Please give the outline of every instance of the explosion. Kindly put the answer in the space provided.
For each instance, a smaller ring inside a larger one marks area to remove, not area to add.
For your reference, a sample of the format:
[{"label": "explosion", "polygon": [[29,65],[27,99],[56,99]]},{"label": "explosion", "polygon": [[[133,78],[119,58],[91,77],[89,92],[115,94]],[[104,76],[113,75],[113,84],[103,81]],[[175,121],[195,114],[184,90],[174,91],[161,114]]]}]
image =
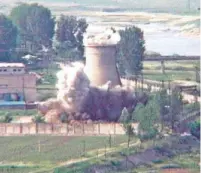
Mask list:
[{"label": "explosion", "polygon": [[75,112],[80,111],[82,103],[84,99],[87,95],[89,91],[89,88],[90,82],[88,78],[84,72],[84,64],[77,62],[75,62],[68,65],[61,65],[62,70],[57,73],[58,83],[57,82],[56,87],[58,90],[57,99],[62,102],[65,109],[66,110],[69,112]]},{"label": "explosion", "polygon": [[[125,106],[129,112],[133,111],[139,101],[145,105],[148,97],[144,95],[134,95],[133,89],[129,87],[114,86],[111,81],[107,81],[105,85],[101,86],[92,86],[88,77],[85,72],[86,70],[84,64],[79,62],[75,62],[66,65],[62,64],[60,65],[61,69],[57,74],[58,82],[55,87],[58,89],[57,98],[53,98],[46,101],[38,104],[38,110],[44,115],[47,122],[61,122],[61,119],[69,121],[72,120],[91,120],[118,121],[122,111]],[[85,46],[86,44],[107,45],[111,45],[116,44],[120,41],[120,37],[118,33],[113,29],[109,29],[103,33],[95,35],[86,35],[84,40]]]},{"label": "explosion", "polygon": [[115,45],[119,42],[121,38],[119,34],[116,30],[112,28],[109,28],[105,30],[105,32],[93,35],[94,34],[86,34],[84,37],[84,45]]},{"label": "explosion", "polygon": [[38,104],[38,108],[40,112],[44,115],[47,122],[61,122],[61,118],[65,115],[67,120],[95,120],[114,121],[118,121],[122,111],[125,106],[131,113],[139,101],[144,104],[145,104],[148,98],[144,95],[140,96],[134,95],[130,88],[126,86],[122,87],[121,86],[111,87],[111,82],[109,81],[103,86],[94,87],[90,86],[90,82],[87,76],[84,71],[84,65],[80,63],[76,62],[71,64],[65,65],[61,65],[61,71],[57,72],[58,83],[56,84],[57,90],[58,88],[57,98],[53,98],[46,101]]}]

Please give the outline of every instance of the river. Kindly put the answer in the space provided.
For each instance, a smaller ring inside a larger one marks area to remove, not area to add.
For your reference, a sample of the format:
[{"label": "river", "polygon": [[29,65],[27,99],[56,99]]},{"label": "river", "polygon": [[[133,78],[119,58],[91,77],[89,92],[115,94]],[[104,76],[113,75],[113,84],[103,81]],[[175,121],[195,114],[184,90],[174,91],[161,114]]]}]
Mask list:
[{"label": "river", "polygon": [[[162,55],[171,55],[175,54],[180,55],[200,55],[200,40],[198,36],[194,36],[186,35],[181,33],[181,29],[178,27],[171,27],[162,23],[134,23],[134,25],[140,28],[141,28],[144,33],[144,35],[146,50],[148,51],[160,53]],[[121,23],[113,22],[102,22],[98,19],[86,18],[89,23],[88,32],[100,32],[106,28],[112,26],[118,29],[123,29],[127,26],[131,26],[132,25],[128,22],[119,22]]]}]

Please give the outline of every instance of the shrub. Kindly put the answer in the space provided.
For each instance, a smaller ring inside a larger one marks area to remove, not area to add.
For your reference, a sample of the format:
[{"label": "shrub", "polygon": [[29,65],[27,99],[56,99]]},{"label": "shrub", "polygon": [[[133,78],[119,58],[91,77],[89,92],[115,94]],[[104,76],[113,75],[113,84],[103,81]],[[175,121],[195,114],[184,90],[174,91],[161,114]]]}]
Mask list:
[{"label": "shrub", "polygon": [[197,138],[200,139],[200,121],[196,121],[194,122],[189,124],[190,128],[190,133]]},{"label": "shrub", "polygon": [[163,169],[175,169],[173,168],[177,169],[175,168],[180,168],[182,167],[176,164],[167,164],[169,165],[165,165],[160,168]]},{"label": "shrub", "polygon": [[11,113],[6,113],[6,115],[2,118],[0,120],[1,123],[10,123],[12,120],[13,119],[11,115],[9,114]]},{"label": "shrub", "polygon": [[138,135],[140,140],[142,141],[149,140],[155,138],[158,133],[158,130],[155,128],[151,129],[150,130],[150,131],[143,134],[140,134]]},{"label": "shrub", "polygon": [[37,115],[33,117],[35,118],[31,119],[36,123],[44,123],[45,122],[44,117],[40,116],[41,115]]},{"label": "shrub", "polygon": [[116,167],[120,166],[122,164],[120,163],[122,162],[113,160],[112,162],[111,160],[111,164]]},{"label": "shrub", "polygon": [[62,123],[64,123],[68,121],[68,117],[67,113],[63,113],[60,115],[60,119]]},{"label": "shrub", "polygon": [[156,160],[151,161],[156,164],[157,164],[163,163],[163,160],[158,159]]}]

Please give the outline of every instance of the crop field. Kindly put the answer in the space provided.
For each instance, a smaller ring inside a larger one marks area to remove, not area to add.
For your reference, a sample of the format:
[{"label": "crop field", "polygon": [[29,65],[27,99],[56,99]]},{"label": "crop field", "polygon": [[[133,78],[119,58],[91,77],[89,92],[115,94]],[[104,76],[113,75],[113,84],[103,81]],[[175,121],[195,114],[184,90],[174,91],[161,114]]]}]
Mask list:
[{"label": "crop field", "polygon": [[196,74],[195,67],[201,68],[200,67],[199,61],[171,61],[169,62],[165,62],[165,74],[162,74],[160,62],[144,62],[143,65],[143,70],[144,78],[147,79],[155,80],[159,81],[164,80],[164,81],[171,80],[171,81],[175,80],[194,81],[196,80]]},{"label": "crop field", "polygon": [[2,163],[0,167],[0,172],[6,171],[13,172],[21,170],[25,172],[29,170],[43,170],[50,169],[68,161],[79,158],[79,159],[96,156],[99,150],[99,155],[106,148],[108,150],[120,146],[120,144],[125,144],[127,140],[127,136],[123,135],[115,136],[89,136],[85,137],[79,136],[81,137],[53,136],[35,136],[13,137],[0,137],[0,162]]}]

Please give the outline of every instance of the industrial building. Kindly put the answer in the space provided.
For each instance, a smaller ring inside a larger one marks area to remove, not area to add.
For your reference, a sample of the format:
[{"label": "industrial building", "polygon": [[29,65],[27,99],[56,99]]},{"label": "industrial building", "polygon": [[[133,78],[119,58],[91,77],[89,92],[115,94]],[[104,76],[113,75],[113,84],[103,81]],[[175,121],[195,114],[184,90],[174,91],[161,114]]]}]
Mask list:
[{"label": "industrial building", "polygon": [[103,85],[109,81],[111,81],[111,85],[113,86],[117,85],[121,85],[121,83],[119,75],[116,64],[116,44],[106,45],[99,45],[93,44],[95,45],[85,45],[85,50],[86,62],[85,71],[90,80],[91,84],[95,86],[98,86]]},{"label": "industrial building", "polygon": [[36,77],[34,74],[30,74],[26,72],[25,65],[21,63],[0,63],[0,106],[5,105],[10,105],[8,104],[16,105],[28,103],[32,103],[36,101]]}]

